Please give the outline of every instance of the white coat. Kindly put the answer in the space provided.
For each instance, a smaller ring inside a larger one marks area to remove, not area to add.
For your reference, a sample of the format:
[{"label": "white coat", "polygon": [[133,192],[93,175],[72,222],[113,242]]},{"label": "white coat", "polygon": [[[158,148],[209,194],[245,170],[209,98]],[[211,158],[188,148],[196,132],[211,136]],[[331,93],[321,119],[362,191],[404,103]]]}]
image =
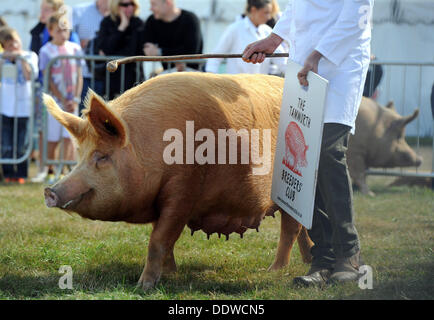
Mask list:
[{"label": "white coat", "polygon": [[[272,32],[272,28],[265,24],[260,25],[257,27],[253,24],[248,16],[237,20],[226,29],[213,52],[213,53],[224,54],[240,54],[249,43],[266,38]],[[240,59],[228,59],[227,61],[225,73],[232,74],[245,73],[254,74],[258,73],[267,74],[273,74],[284,73],[285,70],[286,58],[275,58],[273,59],[266,59],[262,64],[248,64]],[[220,65],[223,61],[223,59],[211,59],[207,61],[205,69],[206,72],[218,73]],[[278,53],[283,53],[285,52],[282,46],[279,46],[275,52]]]},{"label": "white coat", "polygon": [[291,0],[283,14],[274,28],[273,32],[290,43],[290,58],[303,66],[307,57],[314,50],[318,50],[324,57],[319,61],[318,73],[329,81],[329,85],[324,118],[324,123],[338,123],[350,126],[353,134],[355,129],[355,122],[362,95],[367,72],[370,60],[370,46],[371,34],[370,17],[373,6],[373,0],[333,0],[329,1],[317,0]]}]

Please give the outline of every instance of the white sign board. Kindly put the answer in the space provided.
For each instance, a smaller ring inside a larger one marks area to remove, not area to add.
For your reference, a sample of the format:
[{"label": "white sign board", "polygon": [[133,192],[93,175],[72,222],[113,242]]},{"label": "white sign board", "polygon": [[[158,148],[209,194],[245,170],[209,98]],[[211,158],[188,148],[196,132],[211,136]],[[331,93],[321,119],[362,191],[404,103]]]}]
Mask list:
[{"label": "white sign board", "polygon": [[288,60],[281,108],[277,142],[274,163],[272,186],[272,199],[281,209],[289,214],[308,229],[312,227],[317,175],[323,129],[324,110],[326,99],[328,81],[312,72],[308,72],[309,87],[302,87],[299,83],[297,76],[302,67],[293,61]]}]

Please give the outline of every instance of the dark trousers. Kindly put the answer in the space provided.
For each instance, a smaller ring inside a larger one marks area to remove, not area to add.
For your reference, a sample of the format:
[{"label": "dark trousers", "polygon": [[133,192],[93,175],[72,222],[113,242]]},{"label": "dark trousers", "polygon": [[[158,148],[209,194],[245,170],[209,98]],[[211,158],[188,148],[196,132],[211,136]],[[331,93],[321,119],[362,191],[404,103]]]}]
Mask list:
[{"label": "dark trousers", "polygon": [[[17,118],[17,126],[16,151],[14,148],[14,119],[6,116],[2,116],[1,145],[1,153],[2,159],[19,159],[25,154],[28,143],[28,117]],[[28,172],[28,161],[26,160],[16,165],[2,165],[4,178],[27,178]],[[15,151],[16,153],[14,158],[14,152]]]},{"label": "dark trousers", "polygon": [[312,229],[309,231],[309,235],[314,243],[314,245],[311,250],[314,265],[328,267],[335,262],[336,258],[350,257],[360,250],[360,245],[357,231],[354,225],[353,194],[346,158],[350,127],[341,124],[331,123],[325,123],[324,128],[321,149]]}]

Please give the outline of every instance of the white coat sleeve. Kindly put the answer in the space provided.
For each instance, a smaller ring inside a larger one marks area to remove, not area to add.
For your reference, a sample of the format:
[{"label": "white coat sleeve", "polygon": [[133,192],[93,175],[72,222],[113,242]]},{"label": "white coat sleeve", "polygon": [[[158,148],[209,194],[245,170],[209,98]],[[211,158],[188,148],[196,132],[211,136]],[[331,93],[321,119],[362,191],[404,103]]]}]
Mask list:
[{"label": "white coat sleeve", "polygon": [[[232,47],[235,36],[236,29],[232,27],[234,25],[230,25],[225,31],[219,41],[213,53],[218,54],[229,54]],[[206,64],[205,67],[205,71],[208,72],[214,73],[218,73],[219,67],[221,63],[224,59],[219,59],[216,58],[212,59],[208,59]]]},{"label": "white coat sleeve", "polygon": [[285,10],[282,15],[279,19],[274,27],[272,32],[288,42],[289,44],[290,40],[290,29],[291,25],[292,9],[292,1],[289,1],[288,5],[286,6]]},{"label": "white coat sleeve", "polygon": [[370,25],[369,20],[372,10],[373,0],[345,0],[340,14],[335,24],[330,28],[328,30],[321,39],[315,49],[321,53],[326,58],[334,64],[339,66],[349,54],[351,50],[357,47],[363,37],[365,32],[370,32]]}]

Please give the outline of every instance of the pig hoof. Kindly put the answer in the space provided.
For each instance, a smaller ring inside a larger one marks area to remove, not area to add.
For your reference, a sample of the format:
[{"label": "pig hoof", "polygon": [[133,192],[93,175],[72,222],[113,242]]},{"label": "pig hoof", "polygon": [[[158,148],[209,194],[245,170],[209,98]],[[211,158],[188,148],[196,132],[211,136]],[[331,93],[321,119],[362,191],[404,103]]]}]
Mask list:
[{"label": "pig hoof", "polygon": [[144,291],[148,291],[154,288],[156,283],[155,281],[139,281],[137,285],[137,288],[141,288]]},{"label": "pig hoof", "polygon": [[269,272],[272,271],[276,271],[281,269],[286,266],[284,263],[276,262],[274,262],[268,269],[267,271]]},{"label": "pig hoof", "polygon": [[160,276],[157,277],[142,275],[139,280],[137,284],[137,288],[142,288],[143,291],[147,291],[154,288],[160,278]]}]

